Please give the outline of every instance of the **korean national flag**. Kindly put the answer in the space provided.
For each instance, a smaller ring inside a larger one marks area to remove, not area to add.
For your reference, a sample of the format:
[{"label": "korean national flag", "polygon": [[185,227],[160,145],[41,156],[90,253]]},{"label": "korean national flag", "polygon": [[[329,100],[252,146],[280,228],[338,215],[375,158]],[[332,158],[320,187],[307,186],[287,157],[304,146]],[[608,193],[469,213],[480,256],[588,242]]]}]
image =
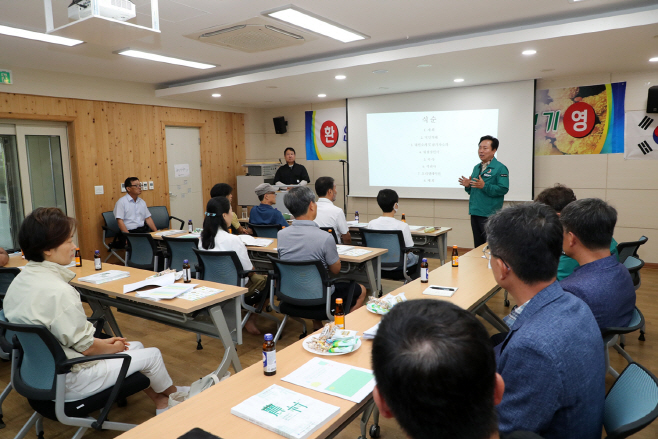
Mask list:
[{"label": "korean national flag", "polygon": [[649,159],[658,160],[658,113],[654,114],[648,114],[643,111],[630,111],[625,113],[625,135],[624,158],[631,160],[647,160]]}]

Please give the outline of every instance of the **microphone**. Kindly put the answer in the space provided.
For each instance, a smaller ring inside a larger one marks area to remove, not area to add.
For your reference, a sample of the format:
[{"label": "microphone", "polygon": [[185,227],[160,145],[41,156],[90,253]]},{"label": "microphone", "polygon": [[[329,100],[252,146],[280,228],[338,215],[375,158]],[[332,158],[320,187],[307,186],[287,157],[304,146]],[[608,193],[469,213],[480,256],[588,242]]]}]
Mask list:
[{"label": "microphone", "polygon": [[347,163],[347,161],[342,159],[340,159],[339,162],[346,163]]}]

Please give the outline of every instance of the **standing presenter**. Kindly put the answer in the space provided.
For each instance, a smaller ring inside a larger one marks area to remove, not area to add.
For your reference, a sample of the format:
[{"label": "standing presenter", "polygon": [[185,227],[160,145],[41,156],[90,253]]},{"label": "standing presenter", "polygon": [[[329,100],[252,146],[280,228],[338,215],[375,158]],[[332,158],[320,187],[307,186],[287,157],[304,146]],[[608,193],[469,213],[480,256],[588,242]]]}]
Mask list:
[{"label": "standing presenter", "polygon": [[309,174],[304,166],[296,163],[295,160],[296,154],[294,149],[290,147],[285,149],[284,153],[286,164],[281,166],[276,172],[274,180],[276,185],[299,185],[306,186],[310,181]]},{"label": "standing presenter", "polygon": [[470,177],[462,177],[458,180],[470,196],[469,201],[469,211],[475,248],[487,242],[485,227],[488,218],[502,208],[505,194],[509,191],[509,182],[508,169],[494,157],[499,145],[498,138],[487,135],[480,138],[478,153],[481,162],[475,166]]}]

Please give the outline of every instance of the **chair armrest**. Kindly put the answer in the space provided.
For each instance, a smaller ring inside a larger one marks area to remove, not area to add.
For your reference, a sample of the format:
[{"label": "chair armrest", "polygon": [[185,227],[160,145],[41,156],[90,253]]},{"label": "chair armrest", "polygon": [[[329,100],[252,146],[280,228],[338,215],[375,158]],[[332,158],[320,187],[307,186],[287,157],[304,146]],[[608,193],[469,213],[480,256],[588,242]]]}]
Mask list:
[{"label": "chair armrest", "polygon": [[114,359],[123,359],[124,363],[127,360],[129,365],[131,358],[130,356],[125,354],[118,353],[116,354],[108,354],[88,356],[79,357],[67,360],[58,364],[56,370],[57,374],[68,373],[73,365],[94,361]]},{"label": "chair armrest", "polygon": [[355,290],[355,285],[357,285],[356,281],[352,279],[342,278],[333,278],[329,280],[328,285],[332,285],[338,281],[349,282],[350,286],[349,287],[349,293],[347,298],[343,306],[345,314],[348,314],[350,311],[352,303]]},{"label": "chair armrest", "polygon": [[183,230],[184,222],[182,219],[172,216],[169,216],[169,220],[171,221],[173,219],[179,221],[181,223],[180,226],[180,230]]},{"label": "chair armrest", "polygon": [[239,272],[240,277],[245,277],[249,275],[251,273],[261,274],[272,275],[274,274],[273,270],[257,269],[254,269],[250,270],[244,270]]}]

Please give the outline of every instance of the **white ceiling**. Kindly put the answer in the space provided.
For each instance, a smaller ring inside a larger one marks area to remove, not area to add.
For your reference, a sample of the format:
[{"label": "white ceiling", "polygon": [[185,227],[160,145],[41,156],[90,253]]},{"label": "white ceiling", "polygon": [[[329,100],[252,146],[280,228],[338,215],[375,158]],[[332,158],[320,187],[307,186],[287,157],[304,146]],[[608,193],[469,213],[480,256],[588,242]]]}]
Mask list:
[{"label": "white ceiling", "polygon": [[[327,93],[326,100],[455,86],[455,76],[467,79],[460,86],[546,77],[567,76],[599,72],[658,71],[658,65],[646,61],[658,53],[658,2],[654,0],[586,0],[576,3],[560,0],[302,0],[295,1],[294,5],[370,36],[365,40],[346,44],[321,36],[297,46],[250,54],[198,42],[182,36],[211,27],[235,23],[259,16],[264,11],[286,5],[291,0],[160,0],[161,34],[152,34],[135,41],[118,43],[111,35],[100,40],[98,35],[81,35],[79,39],[100,41],[73,47],[58,46],[0,35],[0,63],[2,67],[29,68],[159,84],[157,96],[190,101],[256,107],[269,107],[318,101],[317,93]],[[35,0],[0,0],[0,24],[45,32],[45,21],[42,2]],[[112,53],[126,47],[218,65],[215,69],[203,71],[123,57]],[[150,0],[135,0],[138,14],[135,24],[150,26]],[[56,27],[67,23],[66,9],[71,0],[53,0]],[[539,51],[534,57],[525,57],[519,54],[528,47]],[[349,76],[345,81],[337,81],[332,77],[339,73]],[[372,74],[374,69],[387,69],[387,74]],[[221,99],[210,98],[212,92],[222,93]],[[418,64],[432,64],[427,68],[417,68]]]}]

